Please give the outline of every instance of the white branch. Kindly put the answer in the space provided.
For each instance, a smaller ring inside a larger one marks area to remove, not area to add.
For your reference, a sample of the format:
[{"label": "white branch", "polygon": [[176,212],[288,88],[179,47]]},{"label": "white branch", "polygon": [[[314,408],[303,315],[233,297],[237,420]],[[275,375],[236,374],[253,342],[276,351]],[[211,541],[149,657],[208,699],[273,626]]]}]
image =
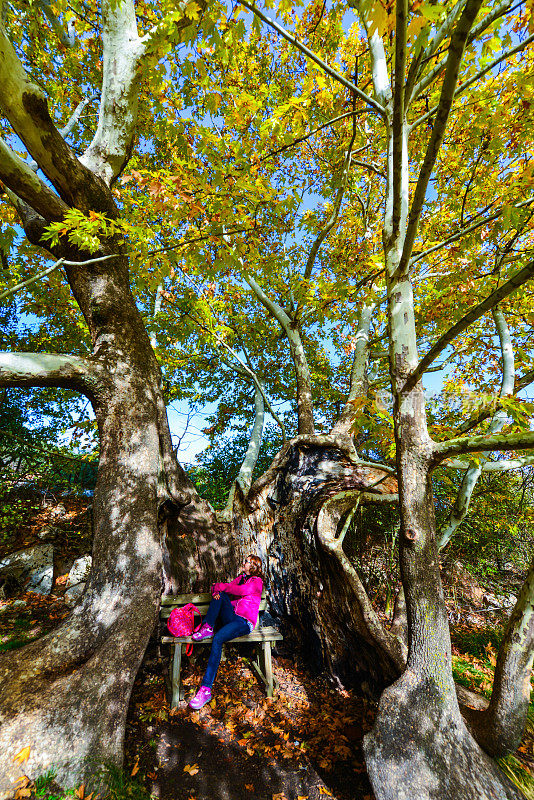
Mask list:
[{"label": "white branch", "polygon": [[366,374],[369,355],[369,335],[371,322],[376,303],[364,303],[361,308],[358,320],[358,324],[354,344],[355,348],[351,372],[349,392],[343,411],[332,429],[332,434],[341,433],[349,434],[354,416],[354,402],[357,398],[367,396],[367,378]]},{"label": "white branch", "polygon": [[117,256],[113,255],[113,254],[83,261],[71,261],[64,259],[59,259],[56,263],[26,280],[0,293],[0,300],[23,289],[51,273],[63,265],[72,266],[81,266],[106,261]]},{"label": "white branch", "polygon": [[534,276],[534,260],[516,273],[512,277],[480,303],[472,308],[468,313],[446,332],[422,359],[415,370],[410,374],[405,383],[404,390],[407,391],[415,385],[430,365],[452,341],[469,326],[498,304],[503,299],[515,291],[527,281]]},{"label": "white branch", "polygon": [[50,0],[39,0],[38,4],[41,8],[43,12],[50,22],[53,29],[60,41],[65,47],[70,48],[74,47],[75,43],[75,24],[73,20],[69,20],[66,31],[61,23],[53,11],[50,4]]},{"label": "white branch", "polygon": [[54,386],[76,389],[91,399],[101,393],[107,382],[107,373],[99,364],[87,358],[76,357],[57,354],[0,352],[0,386],[7,387]]},{"label": "white branch", "polygon": [[[468,512],[473,491],[484,468],[485,458],[481,458],[478,462],[471,463],[462,481],[452,510],[446,523],[440,533],[437,543],[438,549],[445,547],[466,516]],[[503,313],[500,308],[496,307],[492,311],[500,343],[502,359],[502,379],[500,393],[501,397],[513,394],[515,379],[514,352],[510,332]],[[498,433],[505,425],[508,416],[503,410],[497,409],[488,427],[488,434]]]},{"label": "white branch", "polygon": [[[482,472],[504,472],[511,471],[534,465],[534,456],[527,456],[517,459],[505,459],[497,461],[486,461],[482,467]],[[450,459],[441,463],[439,467],[461,470],[468,470],[470,467],[470,462],[462,461],[454,459]]]}]

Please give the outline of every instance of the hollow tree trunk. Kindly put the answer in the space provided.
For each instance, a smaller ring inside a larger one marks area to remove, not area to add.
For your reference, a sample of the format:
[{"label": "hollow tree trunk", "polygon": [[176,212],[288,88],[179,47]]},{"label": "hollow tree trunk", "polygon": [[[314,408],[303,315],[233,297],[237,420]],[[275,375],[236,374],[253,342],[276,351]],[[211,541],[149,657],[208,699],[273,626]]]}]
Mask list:
[{"label": "hollow tree trunk", "polygon": [[[358,463],[348,437],[315,437],[303,436],[291,441],[282,450],[269,470],[252,487],[248,497],[236,491],[232,535],[239,557],[251,552],[259,553],[265,566],[270,600],[270,611],[284,633],[284,644],[310,667],[318,671],[324,669],[342,685],[362,688],[366,692],[375,694],[399,673],[389,654],[380,649],[371,635],[353,589],[338,561],[321,545],[317,532],[317,516],[330,496],[342,490],[365,490],[384,474]],[[379,492],[396,492],[396,481],[388,478],[381,482]]]}]

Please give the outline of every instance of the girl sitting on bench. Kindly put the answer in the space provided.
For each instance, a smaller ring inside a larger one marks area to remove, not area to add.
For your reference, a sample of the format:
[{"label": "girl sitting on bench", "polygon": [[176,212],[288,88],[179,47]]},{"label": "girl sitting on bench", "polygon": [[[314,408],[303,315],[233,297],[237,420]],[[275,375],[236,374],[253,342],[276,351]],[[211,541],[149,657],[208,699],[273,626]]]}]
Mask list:
[{"label": "girl sitting on bench", "polygon": [[[213,635],[210,654],[206,670],[199,689],[189,703],[190,707],[196,710],[201,708],[211,700],[211,690],[220,662],[224,642],[250,633],[256,626],[263,587],[263,577],[261,561],[257,555],[248,555],[244,562],[243,571],[231,583],[214,583],[211,589],[213,597],[201,628],[191,636],[196,642]],[[214,635],[214,628],[218,618],[222,622],[222,626]]]}]

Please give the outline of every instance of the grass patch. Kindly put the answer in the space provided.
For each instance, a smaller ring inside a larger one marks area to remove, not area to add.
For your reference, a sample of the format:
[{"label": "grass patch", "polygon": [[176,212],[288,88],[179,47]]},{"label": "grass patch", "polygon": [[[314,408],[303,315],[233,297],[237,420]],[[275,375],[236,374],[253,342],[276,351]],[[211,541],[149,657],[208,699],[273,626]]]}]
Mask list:
[{"label": "grass patch", "polygon": [[467,654],[483,659],[487,656],[488,646],[495,651],[499,649],[504,634],[504,630],[500,628],[487,627],[478,629],[460,629],[452,632],[452,638],[453,642],[462,653]]},{"label": "grass patch", "polygon": [[496,761],[502,771],[520,790],[528,800],[534,800],[534,777],[526,770],[518,759],[512,755],[507,756]]}]

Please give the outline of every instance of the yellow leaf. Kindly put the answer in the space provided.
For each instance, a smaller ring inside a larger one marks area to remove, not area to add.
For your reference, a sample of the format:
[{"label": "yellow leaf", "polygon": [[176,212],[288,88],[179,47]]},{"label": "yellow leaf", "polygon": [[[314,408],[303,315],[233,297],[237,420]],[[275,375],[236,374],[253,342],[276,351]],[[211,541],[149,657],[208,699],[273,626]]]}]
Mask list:
[{"label": "yellow leaf", "polygon": [[75,794],[80,800],[83,800],[85,791],[85,784],[81,784],[76,791]]},{"label": "yellow leaf", "polygon": [[186,772],[192,776],[198,773],[199,769],[198,764],[194,763],[196,764],[191,765],[189,764],[185,765],[183,771]]},{"label": "yellow leaf", "polygon": [[185,9],[185,15],[190,19],[195,19],[195,20],[199,19],[200,13],[200,9],[199,5],[195,2],[189,2]]},{"label": "yellow leaf", "polygon": [[28,746],[24,748],[18,753],[18,754],[14,756],[13,761],[18,761],[19,764],[28,759],[30,752],[31,748],[32,747]]},{"label": "yellow leaf", "polygon": [[28,788],[21,788],[17,789],[14,796],[15,800],[19,800],[20,798],[24,798],[31,797],[31,790]]},{"label": "yellow leaf", "polygon": [[137,757],[131,772],[131,776],[135,776],[139,770],[139,757]]}]

